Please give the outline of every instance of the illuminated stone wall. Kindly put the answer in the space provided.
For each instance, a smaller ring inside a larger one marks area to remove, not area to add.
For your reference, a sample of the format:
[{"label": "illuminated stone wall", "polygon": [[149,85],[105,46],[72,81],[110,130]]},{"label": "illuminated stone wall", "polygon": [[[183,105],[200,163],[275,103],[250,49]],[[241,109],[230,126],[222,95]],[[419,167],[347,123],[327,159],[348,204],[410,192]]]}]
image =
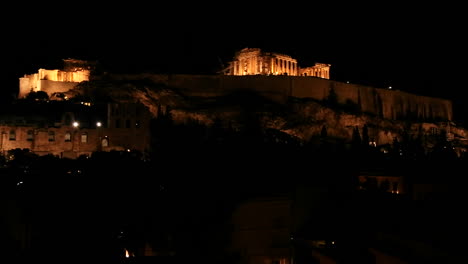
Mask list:
[{"label": "illuminated stone wall", "polygon": [[264,52],[258,48],[246,48],[236,53],[233,61],[229,63],[229,67],[225,71],[226,75],[244,76],[245,75],[269,75],[312,76],[329,79],[330,77],[329,73],[330,71],[330,64],[317,63],[313,66],[305,68],[299,68],[297,60],[288,55],[269,52]]},{"label": "illuminated stone wall", "polygon": [[[89,155],[95,151],[106,151],[117,150],[121,151],[129,149],[143,152],[147,151],[150,141],[150,133],[149,128],[151,115],[144,106],[135,104],[113,104],[108,106],[109,113],[106,120],[102,122],[105,126],[99,127],[94,124],[89,124],[84,127],[80,126],[76,128],[71,125],[64,125],[65,122],[58,123],[53,127],[39,127],[34,124],[5,124],[5,120],[0,126],[0,152],[4,153],[9,150],[18,148],[23,149],[28,149],[32,152],[39,155],[53,154],[60,157],[75,158],[81,155]],[[14,140],[12,137],[12,132],[14,132]],[[51,134],[53,134],[53,140],[51,140]],[[73,116],[71,120],[76,120]],[[82,137],[86,137],[85,141]]]},{"label": "illuminated stone wall", "polygon": [[38,73],[30,74],[20,78],[19,85],[19,93],[18,98],[22,98],[26,96],[29,92],[34,91],[42,91],[46,92],[49,96],[55,92],[63,92],[67,91],[75,86],[79,83],[83,81],[88,81],[90,76],[90,70],[67,71],[39,69]]},{"label": "illuminated stone wall", "polygon": [[[66,127],[66,126],[54,128],[38,128],[34,126],[13,126],[0,126],[1,135],[0,142],[0,149],[3,153],[9,150],[18,148],[23,149],[28,149],[32,152],[39,155],[53,154],[62,157],[74,158],[84,154],[88,155],[97,150],[98,144],[98,137],[95,129],[77,129],[70,126]],[[81,137],[85,133],[87,136],[87,143],[81,142]],[[10,140],[10,134],[13,130],[15,134],[15,140]],[[70,140],[65,139],[67,133],[70,133]],[[50,141],[51,137],[50,133],[54,134],[54,139]]]},{"label": "illuminated stone wall", "polygon": [[63,93],[68,91],[74,88],[79,83],[77,82],[64,82],[45,80],[40,80],[39,83],[40,91],[44,91],[45,92],[50,96],[55,93]]},{"label": "illuminated stone wall", "polygon": [[[5,126],[0,126],[0,151],[4,153],[9,150],[18,148],[23,149],[28,149],[32,152],[39,155],[53,154],[60,157],[75,158],[81,155],[89,155],[93,152],[101,150],[102,151],[118,150],[121,151],[129,149],[132,150],[145,151],[149,143],[149,133],[147,129],[143,127],[139,132],[135,129],[91,128],[57,127],[59,128],[39,128],[31,126]],[[15,132],[15,140],[10,140],[10,130]],[[50,133],[54,133],[54,140],[49,142]],[[70,133],[70,141],[66,140],[66,133]],[[82,142],[82,137],[87,137],[86,142]],[[102,140],[107,140],[108,144],[103,144]],[[27,135],[32,132],[32,136]]]}]

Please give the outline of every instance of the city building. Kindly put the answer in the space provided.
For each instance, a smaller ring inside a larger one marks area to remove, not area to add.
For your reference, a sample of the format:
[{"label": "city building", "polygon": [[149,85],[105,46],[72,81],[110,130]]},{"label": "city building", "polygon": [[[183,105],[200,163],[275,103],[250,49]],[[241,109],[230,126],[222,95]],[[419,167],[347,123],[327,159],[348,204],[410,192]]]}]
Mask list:
[{"label": "city building", "polygon": [[97,151],[138,151],[144,154],[147,150],[150,141],[149,128],[151,115],[143,105],[134,103],[112,103],[93,105],[88,103],[76,104],[65,102],[52,101],[33,105],[18,104],[0,114],[0,153],[5,154],[8,150],[17,149],[27,149],[33,153],[40,155],[50,154],[64,158],[76,158],[83,155],[88,156]]}]

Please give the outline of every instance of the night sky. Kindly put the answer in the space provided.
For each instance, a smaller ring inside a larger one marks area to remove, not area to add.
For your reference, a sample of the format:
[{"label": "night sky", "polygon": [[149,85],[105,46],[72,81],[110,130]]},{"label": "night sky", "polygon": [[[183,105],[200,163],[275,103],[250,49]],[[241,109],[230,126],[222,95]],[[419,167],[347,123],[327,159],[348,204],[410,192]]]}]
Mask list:
[{"label": "night sky", "polygon": [[388,87],[424,95],[441,97],[456,100],[456,104],[463,105],[465,58],[461,9],[455,6],[445,7],[427,5],[415,7],[395,3],[376,6],[317,4],[313,8],[287,5],[223,7],[211,6],[172,6],[156,7],[129,5],[100,7],[84,5],[80,7],[67,6],[54,12],[43,6],[22,10],[18,19],[1,18],[4,29],[3,35],[2,70],[0,77],[3,84],[1,90],[2,94],[16,93],[18,88],[18,78],[25,74],[36,73],[38,68],[59,68],[64,58],[97,60],[111,71],[130,72],[146,71],[174,73],[213,74],[227,64],[238,50],[247,47],[288,54],[297,59],[301,67],[311,66],[316,62],[332,64],[331,79],[380,87]]}]

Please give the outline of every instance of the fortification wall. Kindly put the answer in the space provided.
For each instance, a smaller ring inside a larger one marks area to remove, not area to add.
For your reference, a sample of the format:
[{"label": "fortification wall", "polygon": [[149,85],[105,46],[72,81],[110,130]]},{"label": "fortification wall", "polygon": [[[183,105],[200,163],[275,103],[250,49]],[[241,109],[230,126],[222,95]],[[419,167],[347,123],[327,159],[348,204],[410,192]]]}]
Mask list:
[{"label": "fortification wall", "polygon": [[332,90],[336,93],[338,104],[353,104],[358,107],[364,112],[374,114],[387,119],[405,119],[409,118],[432,119],[451,120],[453,115],[451,101],[443,99],[416,95],[404,92],[353,84],[344,83],[315,77],[287,76],[265,76],[261,75],[249,76],[238,76],[216,75],[209,76],[195,75],[169,75],[167,80],[161,76],[152,80],[160,80],[170,87],[176,88],[184,94],[191,96],[220,96],[238,90],[250,90],[258,92],[264,96],[279,102],[285,102],[289,96],[300,98],[312,98],[318,100],[323,100],[327,98]]},{"label": "fortification wall", "polygon": [[222,80],[220,90],[226,93],[231,93],[235,91],[240,90],[255,91],[272,100],[282,102],[286,101],[289,95],[290,91],[290,79],[285,76],[272,76],[257,75],[253,76],[221,76],[220,79]]},{"label": "fortification wall", "polygon": [[79,83],[77,82],[64,82],[56,81],[44,80],[40,80],[39,83],[40,90],[45,92],[50,96],[54,93],[62,93],[74,88]]},{"label": "fortification wall", "polygon": [[286,102],[289,97],[304,98],[310,98],[318,100],[326,100],[333,89],[337,97],[337,102],[341,104],[352,104],[363,112],[373,114],[382,118],[391,119],[399,119],[418,118],[424,120],[453,120],[452,101],[444,99],[417,95],[405,92],[361,85],[344,83],[316,77],[296,76],[272,76],[258,75],[242,76],[220,75],[189,75],[173,74],[169,75],[157,74],[137,74],[135,75],[115,75],[107,77],[114,80],[130,80],[147,79],[176,89],[181,93],[188,96],[199,96],[204,97],[221,96],[239,90],[248,90],[258,92],[264,96],[280,103]]},{"label": "fortification wall", "polygon": [[34,91],[34,87],[29,77],[21,77],[19,83],[19,91],[18,98],[24,98],[29,92]]},{"label": "fortification wall", "polygon": [[88,81],[90,76],[90,71],[88,70],[75,71],[71,72],[57,70],[53,70],[39,69],[38,73],[31,74],[29,75],[25,75],[19,79],[19,91],[18,98],[24,98],[29,92],[34,91],[42,91],[46,92],[49,96],[55,92],[64,92],[75,87],[78,83],[84,81]]}]

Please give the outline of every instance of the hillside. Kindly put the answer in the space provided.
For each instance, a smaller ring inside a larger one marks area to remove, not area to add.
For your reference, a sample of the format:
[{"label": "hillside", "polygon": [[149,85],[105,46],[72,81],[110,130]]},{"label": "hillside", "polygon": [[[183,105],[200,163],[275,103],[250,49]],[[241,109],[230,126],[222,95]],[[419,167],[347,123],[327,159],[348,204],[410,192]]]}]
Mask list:
[{"label": "hillside", "polygon": [[67,93],[68,97],[83,98],[97,102],[107,101],[112,102],[138,102],[146,106],[154,118],[168,110],[174,122],[180,124],[194,121],[205,126],[211,126],[216,123],[223,127],[229,127],[238,131],[249,125],[252,120],[258,122],[263,131],[274,131],[279,135],[287,136],[303,144],[317,142],[326,135],[327,141],[339,144],[350,145],[353,139],[357,135],[363,140],[385,152],[396,142],[408,141],[417,142],[422,145],[426,153],[430,152],[437,144],[441,137],[446,137],[459,156],[466,151],[466,144],[467,130],[456,126],[453,122],[448,122],[412,119],[404,120],[395,120],[385,119],[370,113],[362,112],[357,105],[351,103],[341,104],[329,98],[322,100],[317,100],[309,98],[298,98],[290,97],[284,104],[273,101],[256,92],[243,90],[235,91],[219,96],[196,96],[184,94],[178,89],[166,85],[149,76],[138,80],[120,79],[106,80],[102,79],[82,83]]}]

